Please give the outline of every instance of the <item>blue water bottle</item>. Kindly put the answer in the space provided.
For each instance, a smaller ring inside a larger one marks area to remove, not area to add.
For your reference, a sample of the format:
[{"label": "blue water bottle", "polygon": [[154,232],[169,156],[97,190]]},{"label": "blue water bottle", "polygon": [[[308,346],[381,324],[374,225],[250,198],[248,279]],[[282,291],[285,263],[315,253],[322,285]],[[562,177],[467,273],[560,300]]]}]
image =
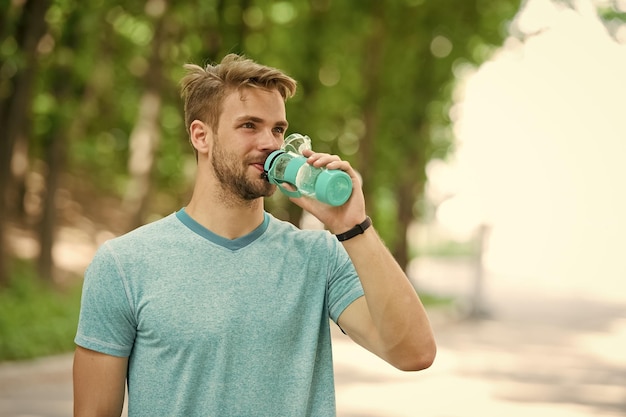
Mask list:
[{"label": "blue water bottle", "polygon": [[[306,162],[307,158],[301,155],[305,149],[311,149],[310,138],[297,133],[287,136],[281,149],[272,152],[265,161],[264,168],[268,181],[278,186],[281,191],[288,196],[295,197],[307,196],[332,206],[341,206],[351,197],[353,183],[349,175],[341,170],[332,170],[312,166]],[[293,190],[285,188],[284,184],[289,184]]]}]

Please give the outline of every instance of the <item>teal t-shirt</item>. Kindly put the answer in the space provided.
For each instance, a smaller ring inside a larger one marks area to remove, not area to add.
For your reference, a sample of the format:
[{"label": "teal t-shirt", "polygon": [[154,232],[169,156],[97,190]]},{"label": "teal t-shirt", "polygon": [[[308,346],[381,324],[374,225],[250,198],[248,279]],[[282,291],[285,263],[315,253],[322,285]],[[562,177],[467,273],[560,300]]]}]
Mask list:
[{"label": "teal t-shirt", "polygon": [[343,246],[329,232],[301,230],[266,213],[264,222],[247,236],[231,240],[215,235],[188,216],[183,210],[105,243],[97,252],[85,275],[79,324],[75,342],[80,346],[114,356],[128,356],[129,416],[172,417],[217,416],[335,416],[335,400],[329,318],[336,321],[345,308],[364,294],[359,279]]}]

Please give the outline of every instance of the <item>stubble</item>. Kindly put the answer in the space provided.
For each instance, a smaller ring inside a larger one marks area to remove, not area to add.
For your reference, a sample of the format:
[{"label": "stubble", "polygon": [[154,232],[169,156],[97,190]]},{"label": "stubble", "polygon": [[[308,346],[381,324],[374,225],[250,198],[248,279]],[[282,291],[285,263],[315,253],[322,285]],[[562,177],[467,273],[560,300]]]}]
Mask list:
[{"label": "stubble", "polygon": [[233,200],[233,202],[251,202],[261,197],[271,196],[275,191],[276,187],[265,180],[261,178],[261,174],[255,179],[249,172],[249,161],[242,160],[237,156],[227,152],[221,145],[220,139],[216,137],[215,144],[211,157],[211,161],[214,172],[221,185],[224,192],[222,198],[228,200]]}]

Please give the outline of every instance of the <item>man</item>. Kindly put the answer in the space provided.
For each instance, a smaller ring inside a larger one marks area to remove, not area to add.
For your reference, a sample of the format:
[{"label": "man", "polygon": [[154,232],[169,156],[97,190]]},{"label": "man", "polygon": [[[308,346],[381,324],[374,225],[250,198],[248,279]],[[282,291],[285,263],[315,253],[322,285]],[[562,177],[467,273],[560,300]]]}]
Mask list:
[{"label": "man", "polygon": [[186,126],[197,157],[197,174],[192,197],[186,208],[102,245],[86,272],[74,364],[75,416],[120,416],[127,382],[130,416],[335,416],[335,406],[329,318],[333,319],[350,338],[403,371],[428,368],[435,357],[435,345],[428,319],[417,293],[369,223],[359,179],[350,164],[333,155],[307,152],[308,162],[314,166],[344,170],[355,184],[352,196],[342,207],[332,207],[305,197],[290,200],[318,218],[329,231],[303,231],[264,212],[264,198],[276,190],[262,175],[265,158],[281,146],[287,126],[285,101],[295,93],[296,81],[279,71],[231,53],[219,65],[203,67],[186,65],[188,73],[182,82]]}]

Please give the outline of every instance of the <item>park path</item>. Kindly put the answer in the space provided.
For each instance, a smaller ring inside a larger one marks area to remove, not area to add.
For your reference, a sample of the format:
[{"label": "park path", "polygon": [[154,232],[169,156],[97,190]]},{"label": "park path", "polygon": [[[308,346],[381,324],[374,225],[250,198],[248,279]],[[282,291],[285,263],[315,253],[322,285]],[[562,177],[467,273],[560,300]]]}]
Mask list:
[{"label": "park path", "polygon": [[[502,280],[487,284],[484,318],[468,319],[463,313],[463,304],[457,309],[432,310],[430,314],[438,343],[438,356],[432,368],[416,373],[404,373],[394,369],[353,343],[335,328],[333,335],[339,417],[488,417],[505,415],[509,417],[535,415],[555,417],[626,417],[626,303],[576,296],[526,288]],[[71,415],[72,405],[71,378],[71,355],[63,355],[25,362],[0,364],[0,417],[65,417]],[[456,296],[461,300],[467,299],[471,287],[472,265],[431,261],[416,265],[417,288]]]}]

